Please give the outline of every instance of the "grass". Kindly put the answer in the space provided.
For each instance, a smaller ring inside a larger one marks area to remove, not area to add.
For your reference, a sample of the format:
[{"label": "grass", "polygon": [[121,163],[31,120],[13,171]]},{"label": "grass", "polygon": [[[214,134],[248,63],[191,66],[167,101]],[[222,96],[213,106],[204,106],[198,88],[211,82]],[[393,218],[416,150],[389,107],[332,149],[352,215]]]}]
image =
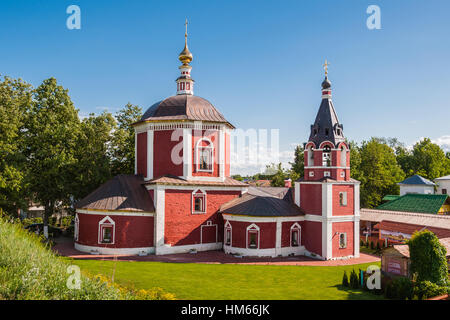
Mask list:
[{"label": "grass", "polygon": [[87,271],[93,274],[101,274],[110,278],[115,267],[115,281],[122,285],[145,289],[153,287],[160,287],[174,294],[177,299],[211,300],[226,299],[248,299],[253,300],[274,299],[335,299],[339,300],[352,299],[380,299],[384,297],[360,290],[345,289],[340,286],[345,269],[349,275],[353,268],[358,272],[359,268],[365,270],[371,264],[363,264],[351,266],[338,266],[330,267],[308,266],[242,265],[145,262],[110,261],[88,260],[77,260],[72,263],[78,265],[82,271]]},{"label": "grass", "polygon": [[55,255],[48,245],[42,244],[42,238],[25,230],[21,223],[12,223],[0,213],[0,300],[42,300],[46,299],[53,300],[75,300],[136,299],[169,299],[173,297],[160,289],[152,288],[148,290],[135,290],[119,286],[101,277],[94,277],[84,273],[80,278],[81,284],[79,289],[72,289],[67,285],[70,275],[72,279],[75,274],[73,270],[68,269],[70,264],[67,260]]}]

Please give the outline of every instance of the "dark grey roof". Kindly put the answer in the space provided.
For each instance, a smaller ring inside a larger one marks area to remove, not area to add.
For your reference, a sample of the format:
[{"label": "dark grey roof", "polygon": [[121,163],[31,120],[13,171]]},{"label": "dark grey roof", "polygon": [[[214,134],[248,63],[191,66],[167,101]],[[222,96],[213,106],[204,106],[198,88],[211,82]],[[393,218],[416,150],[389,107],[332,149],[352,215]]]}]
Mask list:
[{"label": "dark grey roof", "polygon": [[289,191],[289,188],[285,187],[258,187],[250,186],[248,189],[248,193],[253,195],[260,196],[271,196],[283,199]]},{"label": "dark grey roof", "polygon": [[[311,131],[310,135],[309,140],[315,143],[317,149],[321,143],[325,141],[329,141],[336,145],[341,142],[345,142],[345,138],[343,134],[343,125],[340,123],[332,101],[330,98],[323,98],[318,112],[314,123],[311,127]],[[331,86],[331,83],[324,81],[325,84]]]},{"label": "dark grey roof", "polygon": [[422,177],[423,176],[417,175],[413,175],[415,176],[412,176],[399,183],[399,184],[412,185],[424,185],[435,186],[435,184],[431,181]]},{"label": "dark grey roof", "polygon": [[169,120],[184,120],[203,121],[225,123],[232,127],[233,127],[217,109],[207,100],[197,96],[185,94],[172,96],[164,100],[158,102],[151,106],[144,114],[139,122],[149,120],[157,121],[162,120],[162,121]]},{"label": "dark grey roof", "polygon": [[118,210],[122,211],[155,212],[153,202],[148,192],[143,184],[144,180],[142,176],[132,175],[118,175],[105,183],[98,188],[83,199],[79,201],[75,204],[75,208],[80,209],[90,209],[97,210],[114,211]]},{"label": "dark grey roof", "polygon": [[220,212],[226,214],[250,216],[265,217],[299,216],[303,214],[300,208],[288,201],[272,196],[259,196],[247,193],[228,202],[220,207]]}]

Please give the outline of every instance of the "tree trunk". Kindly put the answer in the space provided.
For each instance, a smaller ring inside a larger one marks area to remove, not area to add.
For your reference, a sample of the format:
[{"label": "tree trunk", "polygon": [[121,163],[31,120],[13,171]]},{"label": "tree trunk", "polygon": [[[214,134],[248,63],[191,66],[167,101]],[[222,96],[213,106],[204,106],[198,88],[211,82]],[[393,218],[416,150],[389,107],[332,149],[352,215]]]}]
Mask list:
[{"label": "tree trunk", "polygon": [[53,213],[54,206],[54,202],[49,200],[45,206],[45,209],[43,219],[43,230],[44,236],[47,240],[49,236],[48,233],[48,224],[49,218]]}]

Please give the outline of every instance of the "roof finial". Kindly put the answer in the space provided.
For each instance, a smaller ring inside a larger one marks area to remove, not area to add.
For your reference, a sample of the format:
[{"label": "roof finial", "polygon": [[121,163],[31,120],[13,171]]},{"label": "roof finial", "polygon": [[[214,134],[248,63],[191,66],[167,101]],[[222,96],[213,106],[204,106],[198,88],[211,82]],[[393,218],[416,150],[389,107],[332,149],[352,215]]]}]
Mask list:
[{"label": "roof finial", "polygon": [[193,56],[191,53],[188,48],[187,41],[187,29],[188,21],[186,17],[185,26],[185,46],[183,50],[180,54],[179,56],[179,60],[184,64],[182,65],[187,65],[192,61],[193,57]]},{"label": "roof finial", "polygon": [[328,68],[329,64],[326,59],[325,62],[323,66],[325,71],[325,75],[327,78],[328,72]]}]

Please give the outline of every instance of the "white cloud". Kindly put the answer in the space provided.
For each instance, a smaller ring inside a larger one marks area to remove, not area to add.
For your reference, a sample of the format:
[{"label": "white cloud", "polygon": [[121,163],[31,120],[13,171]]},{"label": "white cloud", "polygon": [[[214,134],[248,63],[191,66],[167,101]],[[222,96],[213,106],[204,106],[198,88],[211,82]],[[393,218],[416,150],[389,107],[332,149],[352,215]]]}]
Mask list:
[{"label": "white cloud", "polygon": [[438,145],[446,152],[450,152],[450,135],[445,135],[433,140],[432,141],[432,142]]}]

